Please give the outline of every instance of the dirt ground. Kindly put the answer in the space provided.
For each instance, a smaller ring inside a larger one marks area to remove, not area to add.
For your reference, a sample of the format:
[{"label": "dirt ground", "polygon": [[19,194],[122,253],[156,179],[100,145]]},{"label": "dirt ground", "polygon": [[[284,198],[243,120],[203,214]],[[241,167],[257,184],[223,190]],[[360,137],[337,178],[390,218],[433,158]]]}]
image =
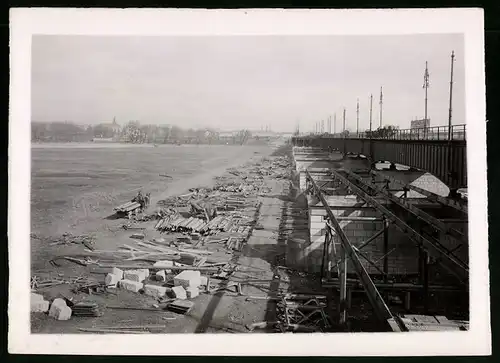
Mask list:
[{"label": "dirt ground", "polygon": [[[105,308],[102,317],[73,317],[67,321],[57,321],[42,313],[31,313],[31,333],[83,333],[78,328],[87,328],[118,325],[135,325],[154,324],[163,325],[153,332],[162,333],[224,333],[247,332],[246,324],[265,321],[271,322],[277,319],[276,303],[266,299],[280,292],[320,291],[319,282],[293,275],[278,267],[284,265],[287,232],[280,227],[286,215],[286,210],[291,204],[290,181],[265,177],[263,182],[272,190],[267,195],[258,197],[261,206],[257,211],[257,224],[263,227],[254,230],[243,249],[228,256],[227,252],[214,246],[210,247],[213,259],[229,260],[240,267],[228,280],[220,281],[222,287],[233,281],[242,283],[243,297],[229,289],[214,293],[202,293],[192,300],[195,304],[189,314],[183,315],[161,309],[150,311],[159,303],[154,298],[117,289],[103,295],[74,293],[69,284],[37,289],[48,300],[63,296],[74,301],[95,301]],[[79,276],[91,276],[98,281],[104,279],[106,269],[78,265],[69,261],[59,260],[56,268],[49,262],[56,256],[85,256],[85,247],[80,244],[57,245],[51,242],[69,220],[67,215],[61,222],[49,223],[53,234],[47,234],[47,227],[34,228],[32,242],[32,276],[45,279],[50,278],[68,279]],[[99,211],[89,215],[88,210],[81,222],[72,224],[69,231],[74,235],[91,232],[96,241],[94,246],[95,250],[116,250],[124,244],[134,245],[134,240],[129,237],[136,231],[122,229],[123,219],[107,218],[113,201],[106,204],[101,202]],[[153,188],[158,192],[152,195],[152,209],[158,200],[172,194],[180,194],[190,187],[213,184],[213,177],[224,172],[224,170],[247,161],[255,161],[271,153],[269,149],[247,150],[228,160],[228,156],[220,156],[214,160],[201,160],[196,163],[204,165],[203,169],[207,171],[199,178],[185,179],[180,172],[177,180],[173,181],[167,191],[161,191],[161,182]],[[157,220],[139,223],[148,239],[167,237],[154,229]],[[110,181],[114,189],[120,188],[120,181],[115,179]],[[117,307],[132,307],[139,310],[121,310],[112,308]],[[270,332],[269,328],[253,332]],[[226,149],[236,150],[230,146]]]}]

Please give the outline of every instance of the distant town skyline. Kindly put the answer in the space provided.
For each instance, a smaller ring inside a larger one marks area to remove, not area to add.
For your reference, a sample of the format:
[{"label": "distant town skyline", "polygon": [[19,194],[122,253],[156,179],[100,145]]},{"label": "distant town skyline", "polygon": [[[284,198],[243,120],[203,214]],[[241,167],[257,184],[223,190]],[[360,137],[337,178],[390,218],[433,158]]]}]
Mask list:
[{"label": "distant town skyline", "polygon": [[313,131],[316,123],[323,120],[326,129],[328,116],[337,115],[337,132],[342,128],[342,111],[346,107],[346,127],[351,130],[356,130],[356,101],[360,102],[360,131],[369,128],[369,97],[373,94],[373,128],[379,127],[379,91],[383,85],[383,124],[409,128],[411,120],[424,116],[424,79],[425,61],[429,63],[428,115],[432,125],[446,125],[448,121],[450,66],[451,51],[455,51],[453,102],[453,124],[465,124],[464,51],[463,36],[459,34],[433,35],[339,36],[218,36],[203,37],[103,36],[32,36],[32,121],[69,121],[79,124],[111,123],[114,116],[121,125],[135,119],[144,124],[169,124],[187,128],[214,128],[222,130],[259,129],[268,125],[272,131],[293,132],[299,124],[301,131]]}]

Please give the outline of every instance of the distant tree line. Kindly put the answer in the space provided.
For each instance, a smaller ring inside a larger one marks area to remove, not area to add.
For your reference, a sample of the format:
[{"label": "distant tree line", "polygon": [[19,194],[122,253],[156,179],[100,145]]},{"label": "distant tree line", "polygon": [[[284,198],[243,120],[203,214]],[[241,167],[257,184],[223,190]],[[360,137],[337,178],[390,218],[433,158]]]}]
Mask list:
[{"label": "distant tree line", "polygon": [[138,121],[129,121],[126,125],[122,127],[115,123],[109,124],[102,124],[91,126],[82,126],[69,122],[32,122],[31,127],[31,138],[32,142],[89,142],[96,139],[109,139],[110,141],[139,144],[144,143],[169,144],[212,144],[225,143],[243,144],[251,137],[251,133],[247,130],[242,130],[233,134],[230,138],[224,137],[220,137],[218,132],[210,128],[196,129],[191,128],[185,129],[177,126],[163,125],[151,125],[147,124],[143,125]]}]

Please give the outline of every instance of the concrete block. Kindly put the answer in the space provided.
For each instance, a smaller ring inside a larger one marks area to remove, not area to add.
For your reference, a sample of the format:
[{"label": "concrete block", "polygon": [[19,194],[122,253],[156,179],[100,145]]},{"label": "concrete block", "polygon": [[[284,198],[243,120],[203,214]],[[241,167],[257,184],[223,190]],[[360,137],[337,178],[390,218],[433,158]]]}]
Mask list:
[{"label": "concrete block", "polygon": [[143,288],[143,283],[141,282],[130,280],[124,279],[119,282],[119,287],[125,290],[135,292],[137,293],[138,292]]},{"label": "concrete block", "polygon": [[105,278],[105,282],[106,286],[111,287],[116,287],[119,281],[121,280],[119,276],[111,273],[108,273]]},{"label": "concrete block", "polygon": [[124,273],[124,271],[118,268],[114,267],[111,272],[113,274],[117,276],[118,276],[119,280],[121,280],[125,277],[123,277]]},{"label": "concrete block", "polygon": [[175,286],[172,288],[172,292],[175,298],[184,300],[187,298],[187,294],[185,289],[181,286]]},{"label": "concrete block", "polygon": [[69,320],[71,316],[72,312],[71,308],[69,308],[64,300],[60,298],[56,298],[52,303],[50,307],[49,314],[50,317],[52,317],[57,320]]},{"label": "concrete block", "polygon": [[166,295],[167,288],[165,287],[154,285],[145,285],[144,287],[144,291],[145,295],[151,296],[157,298],[162,297]]},{"label": "concrete block", "polygon": [[33,312],[47,312],[49,309],[49,305],[50,305],[49,301],[44,300],[43,296],[38,294],[32,293],[31,294],[31,307],[30,311]]},{"label": "concrete block", "polygon": [[200,276],[200,286],[206,286],[208,282],[208,277],[206,276]]},{"label": "concrete block", "polygon": [[166,272],[165,270],[162,270],[158,271],[155,275],[155,280],[158,281],[165,281],[166,279]]},{"label": "concrete block", "polygon": [[199,295],[199,291],[198,287],[190,287],[186,289],[186,294],[188,299],[194,298],[198,296]]},{"label": "concrete block", "polygon": [[44,299],[44,297],[42,295],[34,293],[31,293],[31,301],[43,301]]},{"label": "concrete block", "polygon": [[145,280],[149,275],[149,270],[147,269],[138,269],[136,270],[132,270],[124,271],[124,274],[123,279],[132,281],[141,282]]},{"label": "concrete block", "polygon": [[200,286],[201,282],[201,276],[200,271],[185,270],[181,272],[181,273],[174,277],[174,286],[181,286],[185,288],[192,287],[196,287]]}]

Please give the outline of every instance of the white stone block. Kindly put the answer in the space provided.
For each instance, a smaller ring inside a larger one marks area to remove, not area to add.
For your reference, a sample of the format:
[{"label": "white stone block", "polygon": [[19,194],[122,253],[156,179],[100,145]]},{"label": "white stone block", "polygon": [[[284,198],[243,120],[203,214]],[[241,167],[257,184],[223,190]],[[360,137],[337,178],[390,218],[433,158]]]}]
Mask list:
[{"label": "white stone block", "polygon": [[54,318],[57,320],[69,320],[71,316],[72,312],[71,308],[68,307],[63,299],[57,298],[52,303],[50,307],[49,314],[49,316]]},{"label": "white stone block", "polygon": [[186,290],[181,286],[176,286],[172,288],[172,293],[173,293],[175,298],[179,299],[184,300],[187,298]]},{"label": "white stone block", "polygon": [[185,288],[192,287],[196,287],[200,286],[201,282],[201,276],[200,271],[186,270],[181,272],[181,273],[174,277],[174,286],[181,286]]},{"label": "white stone block", "polygon": [[161,271],[156,272],[155,277],[156,281],[165,281],[166,279],[166,271],[164,270],[159,270]]},{"label": "white stone block", "polygon": [[36,294],[32,294],[30,311],[33,312],[47,312],[49,309],[49,305],[50,305],[49,301],[43,300],[43,296]]},{"label": "white stone block", "polygon": [[43,301],[44,299],[44,297],[42,295],[34,293],[31,293],[31,301]]},{"label": "white stone block", "polygon": [[121,280],[125,277],[123,277],[124,273],[124,271],[118,268],[114,267],[113,268],[111,273],[117,276],[118,276],[119,280]]},{"label": "white stone block", "polygon": [[194,298],[198,296],[199,295],[199,291],[198,287],[190,287],[186,289],[186,294],[188,299]]},{"label": "white stone block", "polygon": [[206,276],[200,276],[200,286],[206,286],[208,283],[208,277]]},{"label": "white stone block", "polygon": [[154,285],[145,285],[144,287],[144,291],[145,295],[151,296],[157,298],[162,297],[166,295],[167,288],[165,287]]},{"label": "white stone block", "polygon": [[132,270],[124,271],[124,274],[123,279],[132,281],[141,282],[145,280],[149,275],[149,270],[145,269],[138,269],[136,270]]},{"label": "white stone block", "polygon": [[116,287],[118,283],[121,279],[119,276],[111,273],[108,273],[105,278],[105,282],[106,286],[111,287]]},{"label": "white stone block", "polygon": [[143,287],[143,286],[142,282],[135,281],[131,280],[124,279],[119,282],[119,287],[128,291],[137,292],[139,292]]}]

